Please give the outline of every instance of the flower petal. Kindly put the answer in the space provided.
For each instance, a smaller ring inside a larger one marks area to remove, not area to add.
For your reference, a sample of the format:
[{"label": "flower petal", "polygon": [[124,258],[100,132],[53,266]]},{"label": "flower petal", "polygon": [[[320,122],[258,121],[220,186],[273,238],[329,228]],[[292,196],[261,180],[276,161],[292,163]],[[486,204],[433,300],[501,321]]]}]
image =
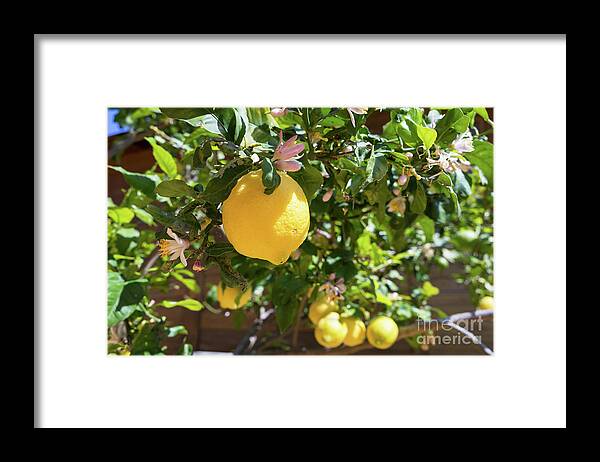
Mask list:
[{"label": "flower petal", "polygon": [[351,122],[354,128],[356,126],[355,124],[355,120],[353,112],[349,109],[346,110],[348,111],[351,121]]},{"label": "flower petal", "polygon": [[179,254],[180,260],[184,267],[187,267],[187,261],[184,254],[184,249],[181,249],[180,253]]},{"label": "flower petal", "polygon": [[298,155],[299,154],[304,150],[304,144],[300,143],[295,145],[286,147],[282,147],[279,151],[279,159],[283,160],[287,160]]},{"label": "flower petal", "polygon": [[171,237],[179,244],[181,244],[181,239],[173,232],[171,228],[167,228],[167,234]]},{"label": "flower petal", "polygon": [[302,166],[302,163],[296,160],[276,160],[275,165],[276,169],[284,171],[288,171],[293,172],[300,170]]},{"label": "flower petal", "polygon": [[294,135],[284,143],[282,144],[285,146],[293,145],[297,138],[297,135]]}]

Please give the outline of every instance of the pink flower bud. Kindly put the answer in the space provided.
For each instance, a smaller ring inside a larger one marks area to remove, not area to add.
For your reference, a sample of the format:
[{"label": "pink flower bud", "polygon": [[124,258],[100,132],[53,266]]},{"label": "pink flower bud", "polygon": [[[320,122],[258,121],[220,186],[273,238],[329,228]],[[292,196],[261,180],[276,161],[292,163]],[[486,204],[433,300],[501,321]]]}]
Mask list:
[{"label": "pink flower bud", "polygon": [[322,202],[328,202],[331,198],[333,194],[334,190],[333,189],[329,189],[323,196],[322,200],[324,201]]},{"label": "pink flower bud", "polygon": [[399,176],[398,183],[402,186],[403,186],[407,183],[408,179],[409,178],[405,175],[403,174]]},{"label": "pink flower bud", "polygon": [[270,114],[275,117],[279,117],[287,115],[288,111],[288,109],[286,108],[272,108]]}]

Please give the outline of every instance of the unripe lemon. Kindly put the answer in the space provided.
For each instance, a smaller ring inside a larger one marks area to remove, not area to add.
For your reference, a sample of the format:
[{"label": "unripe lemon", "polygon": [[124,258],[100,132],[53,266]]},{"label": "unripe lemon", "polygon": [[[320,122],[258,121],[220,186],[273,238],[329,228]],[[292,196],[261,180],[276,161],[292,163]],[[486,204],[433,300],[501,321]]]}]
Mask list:
[{"label": "unripe lemon", "polygon": [[337,312],[339,308],[337,301],[329,298],[326,294],[322,294],[309,307],[308,317],[313,324],[317,325],[321,318],[328,314],[332,312]]},{"label": "unripe lemon", "polygon": [[478,306],[479,309],[484,310],[493,310],[495,307],[495,303],[493,297],[489,296],[484,296],[484,297],[480,299]]},{"label": "unripe lemon", "polygon": [[363,321],[355,317],[351,317],[343,320],[343,324],[345,324],[347,328],[348,332],[343,342],[347,346],[351,347],[359,345],[364,343],[366,335],[366,327]]},{"label": "unripe lemon", "polygon": [[329,348],[335,348],[342,344],[347,334],[348,330],[347,326],[341,322],[339,313],[335,312],[331,312],[323,317],[318,323],[315,329],[314,334],[317,341],[321,346]]},{"label": "unripe lemon", "polygon": [[306,238],[310,222],[308,202],[302,189],[296,181],[283,172],[279,172],[281,182],[271,195],[265,194],[261,171],[253,171],[240,178],[227,199],[223,202],[222,211],[223,226],[228,239],[238,253],[246,256],[266,260],[276,265],[285,263],[292,252],[298,248]]},{"label": "unripe lemon", "polygon": [[380,349],[388,349],[395,343],[398,337],[399,331],[398,327],[394,320],[386,316],[380,316],[370,322],[366,333],[368,341],[373,347]]},{"label": "unripe lemon", "polygon": [[[246,304],[250,299],[252,295],[252,288],[247,288],[247,290],[242,293],[239,287],[231,288],[233,287],[226,287],[223,291],[222,284],[218,284],[217,293],[217,299],[221,307],[221,308],[234,310],[240,308]],[[236,299],[240,293],[241,295],[237,304]]]}]

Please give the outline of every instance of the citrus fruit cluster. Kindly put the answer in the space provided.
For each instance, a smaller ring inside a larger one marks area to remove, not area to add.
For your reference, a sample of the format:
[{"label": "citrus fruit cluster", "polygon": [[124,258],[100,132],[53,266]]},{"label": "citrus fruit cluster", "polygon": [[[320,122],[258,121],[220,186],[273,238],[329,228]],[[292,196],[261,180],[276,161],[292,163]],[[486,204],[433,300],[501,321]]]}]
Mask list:
[{"label": "citrus fruit cluster", "polygon": [[363,321],[355,317],[344,318],[340,316],[338,302],[323,294],[318,297],[310,306],[308,316],[310,320],[315,326],[314,333],[316,341],[325,348],[335,348],[343,344],[349,347],[359,346],[367,340],[371,346],[380,349],[388,349],[396,342],[399,332],[398,327],[394,320],[386,316],[379,316],[372,320],[367,327]]}]

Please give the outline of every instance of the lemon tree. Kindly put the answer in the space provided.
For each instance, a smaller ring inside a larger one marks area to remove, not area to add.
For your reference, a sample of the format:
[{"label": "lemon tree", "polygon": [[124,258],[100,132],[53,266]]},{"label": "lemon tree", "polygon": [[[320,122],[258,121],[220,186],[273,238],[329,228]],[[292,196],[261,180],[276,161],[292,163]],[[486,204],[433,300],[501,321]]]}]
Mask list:
[{"label": "lemon tree", "polygon": [[[121,176],[127,186],[121,199],[108,202],[108,352],[116,354],[191,354],[185,325],[170,325],[167,316],[157,316],[155,307],[213,311],[215,316],[237,316],[251,310],[262,326],[274,322],[277,328],[253,333],[257,340],[236,350],[248,353],[309,352],[316,347],[325,353],[356,349],[390,350],[401,340],[418,349],[417,336],[408,328],[419,320],[446,317],[434,304],[440,291],[431,280],[432,269],[451,271],[455,279],[468,288],[472,303],[465,311],[493,307],[493,123],[486,108],[362,108],[348,107],[300,108],[154,108],[119,109],[115,120],[129,131],[110,140],[109,160],[111,175]],[[121,164],[121,155],[134,142],[147,143],[155,162],[147,171],[130,171]],[[206,293],[201,290],[197,276],[210,267],[218,270],[218,281]],[[298,331],[313,330],[314,344],[300,344]],[[178,339],[179,349],[166,351],[165,340]],[[161,291],[167,298],[158,302],[153,295]],[[170,296],[173,285],[181,289],[178,296]]]}]

